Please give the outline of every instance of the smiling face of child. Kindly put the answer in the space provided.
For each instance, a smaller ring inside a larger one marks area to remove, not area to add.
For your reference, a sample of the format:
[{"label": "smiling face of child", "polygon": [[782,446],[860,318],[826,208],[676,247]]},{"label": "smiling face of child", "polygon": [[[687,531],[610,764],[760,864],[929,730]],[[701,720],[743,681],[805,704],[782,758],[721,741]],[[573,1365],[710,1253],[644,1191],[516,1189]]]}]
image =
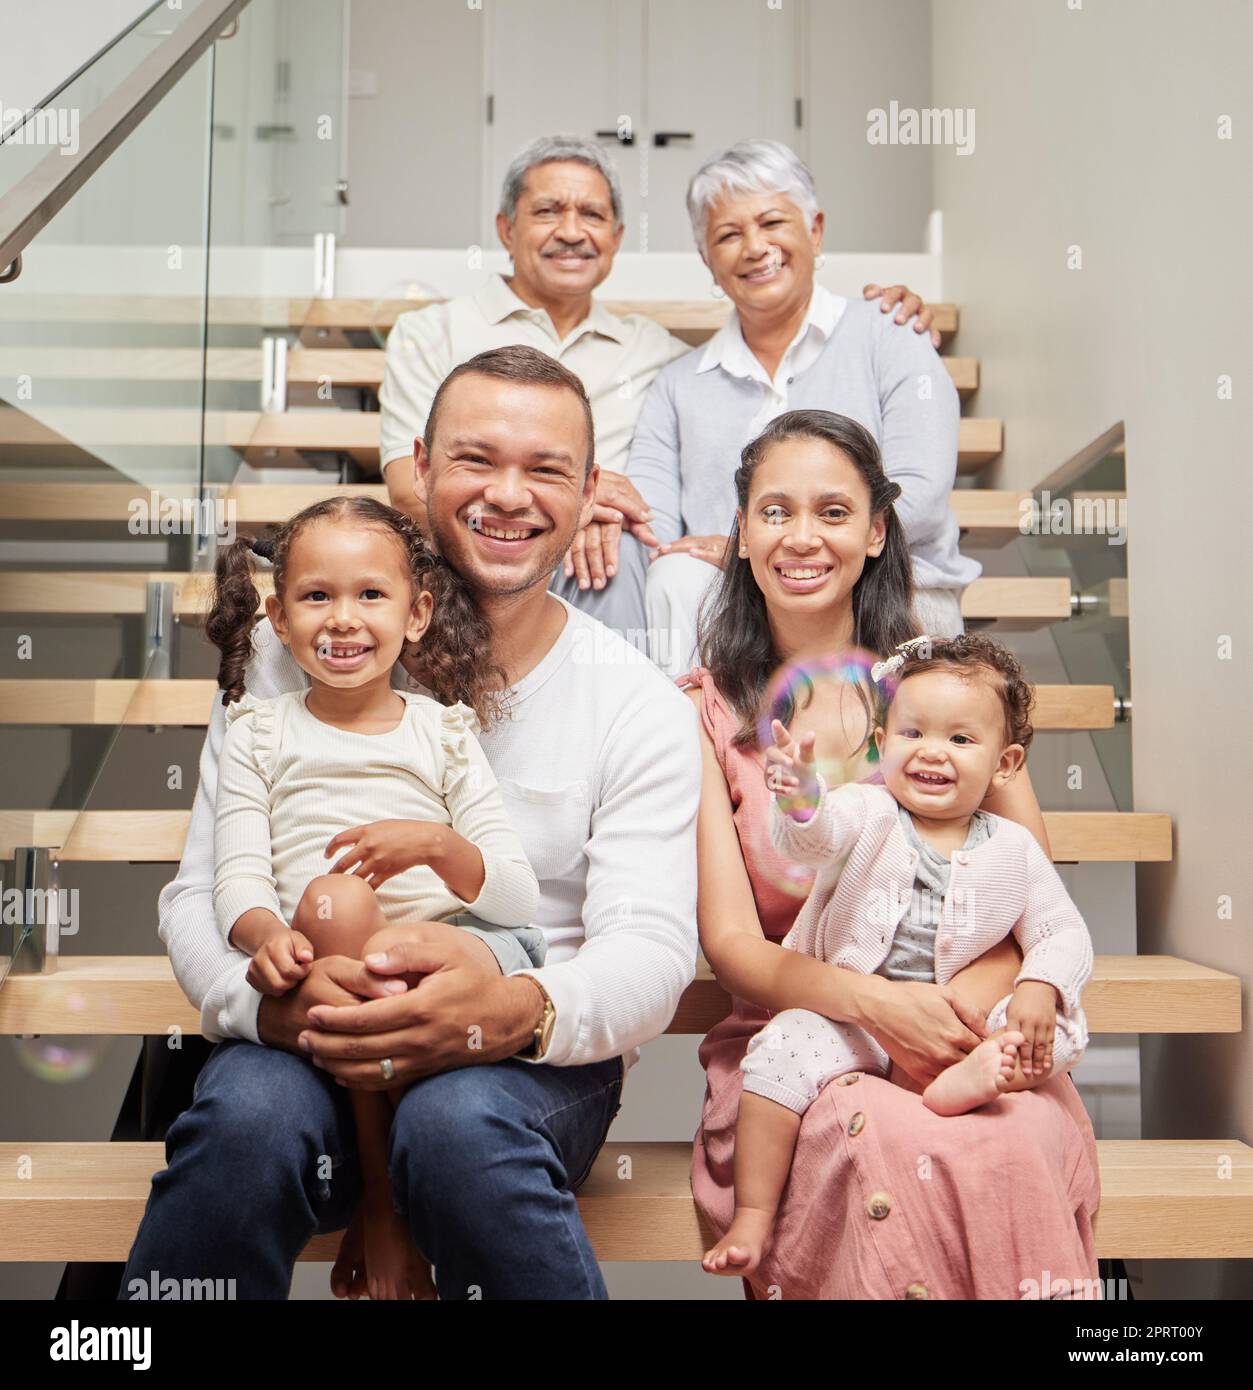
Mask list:
[{"label": "smiling face of child", "polygon": [[1026,757],[1022,744],[1007,744],[1005,711],[990,674],[970,669],[963,671],[940,667],[913,674],[901,682],[887,713],[886,727],[875,730],[884,782],[896,800],[914,815],[935,820],[961,819],[977,809],[990,791],[1008,782]]},{"label": "smiling face of child", "polygon": [[415,599],[412,574],[400,539],[377,526],[350,525],[327,517],[307,524],[288,548],[283,599],[268,597],[266,607],[272,624],[297,661],[315,682],[344,690],[378,682],[386,683],[405,642],[418,642],[430,622],[433,600],[426,589]]}]

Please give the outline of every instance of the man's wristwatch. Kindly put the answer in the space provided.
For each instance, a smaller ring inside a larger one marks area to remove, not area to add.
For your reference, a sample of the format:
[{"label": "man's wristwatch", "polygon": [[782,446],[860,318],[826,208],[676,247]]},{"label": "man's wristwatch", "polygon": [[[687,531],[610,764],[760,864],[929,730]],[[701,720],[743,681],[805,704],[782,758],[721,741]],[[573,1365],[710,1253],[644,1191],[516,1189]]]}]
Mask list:
[{"label": "man's wristwatch", "polygon": [[544,987],[534,975],[527,975],[523,977],[528,979],[539,989],[544,1001],[543,1010],[539,1021],[535,1028],[531,1041],[514,1055],[520,1059],[536,1061],[543,1056],[550,1043],[555,1024],[555,1006]]}]

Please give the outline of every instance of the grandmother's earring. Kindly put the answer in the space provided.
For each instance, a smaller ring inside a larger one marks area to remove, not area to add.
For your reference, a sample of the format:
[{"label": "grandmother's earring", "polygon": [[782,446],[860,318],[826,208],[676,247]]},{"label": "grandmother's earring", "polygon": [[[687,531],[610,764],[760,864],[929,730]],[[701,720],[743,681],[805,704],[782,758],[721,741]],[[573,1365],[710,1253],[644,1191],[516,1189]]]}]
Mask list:
[{"label": "grandmother's earring", "polygon": [[725,293],[718,283],[714,281],[711,286],[710,292],[712,297],[719,299],[725,297]]},{"label": "grandmother's earring", "polygon": [[815,268],[820,269],[825,265],[826,258],[824,253],[820,251],[815,260]]}]

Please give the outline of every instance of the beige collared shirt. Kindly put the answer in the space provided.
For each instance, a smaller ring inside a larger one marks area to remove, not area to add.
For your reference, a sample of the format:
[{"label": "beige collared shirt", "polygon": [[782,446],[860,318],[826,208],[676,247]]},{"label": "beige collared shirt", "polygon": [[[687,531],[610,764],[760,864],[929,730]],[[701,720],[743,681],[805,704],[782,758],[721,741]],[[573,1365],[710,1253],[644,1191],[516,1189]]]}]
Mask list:
[{"label": "beige collared shirt", "polygon": [[581,377],[590,399],[595,429],[596,461],[604,468],[622,473],[644,394],[662,366],[691,350],[653,320],[640,315],[615,316],[594,300],[589,315],[561,340],[547,311],[527,305],[508,287],[503,277],[494,273],[478,292],[399,315],[387,342],[385,374],[380,393],[381,419],[381,462],[384,470],[396,459],[412,457],[414,439],[423,433],[431,402],[441,382],[452,368],[485,350],[506,345],[530,345],[547,353]]}]

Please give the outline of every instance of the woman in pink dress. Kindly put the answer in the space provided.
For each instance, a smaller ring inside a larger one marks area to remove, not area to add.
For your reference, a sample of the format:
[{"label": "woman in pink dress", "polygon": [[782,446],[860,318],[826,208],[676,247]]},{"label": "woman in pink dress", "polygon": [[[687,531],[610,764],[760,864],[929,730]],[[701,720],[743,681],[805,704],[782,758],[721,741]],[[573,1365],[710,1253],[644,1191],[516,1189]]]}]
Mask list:
[{"label": "woman in pink dress", "polygon": [[[734,1002],[730,1015],[708,1033],[699,1051],[708,1082],[690,1177],[697,1206],[716,1240],[732,1220],[734,1131],[746,1045],[773,1011],[801,1007],[868,1029],[894,1061],[888,1079],[852,1072],[826,1087],[804,1116],[770,1248],[745,1287],[749,1297],[801,1299],[1018,1299],[1049,1282],[1059,1291],[1099,1278],[1091,1223],[1099,1204],[1099,1173],[1092,1125],[1068,1073],[963,1116],[939,1116],[922,1105],[921,1092],[932,1078],[978,1044],[987,1011],[1011,989],[1022,958],[1012,936],[942,986],[853,972],[780,947],[808,888],[770,847],[768,798],[755,728],[767,682],[778,668],[857,645],[883,656],[916,634],[907,546],[892,504],[901,490],[884,475],[874,437],[847,417],[811,410],[782,414],[745,449],[736,477],[738,506],[719,585],[702,620],[701,666],[681,680],[700,712],[706,775],[699,820],[700,932],[703,952]],[[817,758],[842,761],[854,777],[871,775],[868,709],[861,691],[847,684],[815,682],[781,718],[791,728],[817,731]],[[1050,849],[1026,771],[984,802],[984,809],[1024,824]]]}]

